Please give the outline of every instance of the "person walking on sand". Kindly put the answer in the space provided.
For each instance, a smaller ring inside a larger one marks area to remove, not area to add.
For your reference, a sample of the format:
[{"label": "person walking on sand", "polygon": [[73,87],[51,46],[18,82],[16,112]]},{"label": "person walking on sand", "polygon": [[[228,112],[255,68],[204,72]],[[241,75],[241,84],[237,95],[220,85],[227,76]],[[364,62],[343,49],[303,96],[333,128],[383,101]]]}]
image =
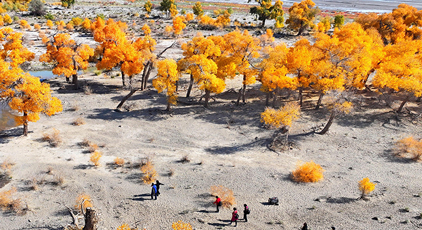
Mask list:
[{"label": "person walking on sand", "polygon": [[157,187],[153,182],[151,186],[152,187],[151,192],[151,201],[155,195],[155,200],[157,200]]},{"label": "person walking on sand", "polygon": [[222,204],[221,197],[220,199],[217,195],[216,198],[216,200],[212,203],[216,204],[216,212],[219,212],[219,207],[223,205]]},{"label": "person walking on sand", "polygon": [[157,195],[160,195],[160,185],[164,185],[165,184],[160,183],[157,179],[155,184],[156,184],[157,191]]},{"label": "person walking on sand", "polygon": [[250,214],[250,211],[247,205],[248,204],[244,204],[244,208],[243,215],[244,213],[244,218],[243,218],[245,222],[248,222],[247,215]]},{"label": "person walking on sand", "polygon": [[233,227],[237,227],[237,221],[239,217],[238,213],[237,208],[233,208],[234,211],[232,212],[232,216],[230,224],[231,226],[232,222],[235,222],[235,226]]},{"label": "person walking on sand", "polygon": [[303,230],[308,230],[308,227],[306,222],[302,225],[304,226],[300,229]]}]

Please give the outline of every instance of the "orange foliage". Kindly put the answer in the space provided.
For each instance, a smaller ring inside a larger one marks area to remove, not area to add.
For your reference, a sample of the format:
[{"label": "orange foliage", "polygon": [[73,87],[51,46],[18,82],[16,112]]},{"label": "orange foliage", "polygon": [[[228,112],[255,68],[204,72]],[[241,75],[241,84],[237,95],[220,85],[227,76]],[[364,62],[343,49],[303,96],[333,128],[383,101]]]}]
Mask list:
[{"label": "orange foliage", "polygon": [[369,178],[364,178],[360,181],[359,182],[359,189],[362,193],[362,198],[364,198],[364,197],[375,189],[375,184],[369,181]]},{"label": "orange foliage", "polygon": [[41,27],[39,24],[34,24],[34,29],[38,31],[40,31]]},{"label": "orange foliage", "polygon": [[176,104],[177,100],[176,89],[176,83],[179,79],[179,74],[177,70],[177,62],[172,59],[167,59],[165,60],[157,62],[158,70],[157,78],[153,80],[153,85],[157,90],[160,94],[163,90],[167,89],[167,95],[168,105],[167,110],[170,110],[170,105],[172,104]]},{"label": "orange foliage", "polygon": [[186,23],[185,25],[184,20],[185,20],[183,16],[177,16],[179,17],[174,17],[173,22],[173,28],[174,34],[178,35],[181,34],[182,30],[186,27]]},{"label": "orange foliage", "polygon": [[156,179],[157,173],[154,168],[154,166],[151,161],[152,160],[148,159],[145,164],[141,166],[141,170],[144,175],[143,174],[142,180],[145,184],[149,184],[153,183]]},{"label": "orange foliage", "polygon": [[396,142],[395,155],[399,157],[408,158],[417,161],[421,161],[422,159],[422,139],[418,141],[418,140],[411,136],[400,140]]},{"label": "orange foliage", "polygon": [[93,152],[90,157],[90,161],[94,163],[95,166],[100,166],[100,165],[99,161],[102,156],[102,153],[101,152],[96,150],[96,151]]},{"label": "orange foliage", "polygon": [[125,162],[125,160],[121,158],[117,157],[114,159],[114,163],[119,166],[123,166]]},{"label": "orange foliage", "polygon": [[321,166],[311,161],[312,162],[307,162],[299,166],[298,166],[296,170],[292,172],[292,178],[297,182],[304,182],[306,183],[311,182],[315,182],[319,181],[323,179],[323,171],[324,171]]},{"label": "orange foliage", "polygon": [[51,96],[50,88],[48,84],[40,82],[39,78],[30,76],[28,73],[24,73],[20,68],[12,66],[0,59],[0,80],[2,83],[0,86],[0,98],[5,99],[10,102],[8,104],[12,110],[15,110],[23,115],[21,116],[16,116],[15,120],[18,125],[24,125],[24,135],[27,135],[28,122],[36,122],[39,118],[39,114],[43,113],[50,116],[62,110],[61,100]]},{"label": "orange foliage", "polygon": [[221,185],[217,185],[219,186],[211,186],[211,193],[213,196],[217,196],[221,199],[222,203],[222,206],[226,208],[230,208],[232,206],[236,204],[236,203],[233,191]]},{"label": "orange foliage", "polygon": [[262,113],[261,114],[261,122],[265,123],[265,124],[273,127],[278,128],[286,126],[291,126],[291,125],[293,121],[298,119],[300,115],[300,106],[295,102],[289,102],[278,110],[276,110],[272,108],[266,108],[266,110]]},{"label": "orange foliage", "polygon": [[184,222],[180,220],[177,222],[172,223],[172,226],[173,230],[191,230],[193,229],[191,225],[188,223],[184,223]]},{"label": "orange foliage", "polygon": [[65,33],[66,34],[57,34],[47,45],[47,52],[40,57],[40,61],[44,62],[55,63],[55,67],[53,69],[53,73],[57,75],[64,75],[67,77],[73,76],[73,82],[76,88],[78,84],[77,79],[77,71],[81,70],[85,70],[88,66],[88,59],[94,55],[94,50],[85,44],[81,44],[77,45],[75,41],[71,39],[70,35]]},{"label": "orange foliage", "polygon": [[3,45],[3,49],[0,50],[0,54],[3,59],[10,58],[11,62],[10,65],[15,68],[26,61],[31,61],[35,57],[34,53],[30,52],[27,48],[22,45],[22,33],[13,32],[12,28],[6,27],[0,29],[0,41],[6,41]]},{"label": "orange foliage", "polygon": [[46,25],[48,27],[51,29],[53,28],[54,24],[51,20],[47,20]]},{"label": "orange foliage", "polygon": [[90,196],[86,194],[82,193],[77,197],[75,205],[74,204],[75,209],[80,210],[82,212],[86,212],[86,208],[90,207],[91,209],[93,206],[92,201]]}]

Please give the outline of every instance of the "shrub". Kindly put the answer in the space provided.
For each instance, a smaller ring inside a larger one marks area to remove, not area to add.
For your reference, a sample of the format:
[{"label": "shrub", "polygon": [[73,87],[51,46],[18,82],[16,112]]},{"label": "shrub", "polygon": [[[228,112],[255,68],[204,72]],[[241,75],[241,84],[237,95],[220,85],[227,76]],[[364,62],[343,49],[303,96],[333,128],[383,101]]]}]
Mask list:
[{"label": "shrub", "polygon": [[192,224],[186,223],[184,223],[184,222],[180,220],[177,222],[172,223],[172,226],[173,230],[191,230],[193,229],[191,225]]},{"label": "shrub", "polygon": [[34,29],[38,31],[40,31],[41,27],[39,24],[34,24]]},{"label": "shrub", "polygon": [[4,160],[0,167],[1,167],[1,168],[5,174],[10,174],[11,172],[10,173],[11,168],[16,164],[14,163],[12,163],[9,159],[5,159],[7,160]]},{"label": "shrub", "polygon": [[44,6],[44,3],[40,0],[31,0],[29,4],[29,8],[28,9],[30,13],[31,14],[37,16],[42,16],[46,14],[46,10]]},{"label": "shrub", "polygon": [[54,128],[53,129],[52,133],[44,133],[42,139],[42,140],[47,142],[51,145],[49,146],[55,147],[59,146],[62,142],[62,140],[60,136],[60,131]]},{"label": "shrub", "polygon": [[98,150],[99,146],[98,148],[98,145],[87,140],[84,140],[84,142],[87,141],[88,147],[89,145],[88,151],[92,153]]},{"label": "shrub", "polygon": [[80,212],[85,212],[87,207],[93,207],[92,201],[89,195],[82,193],[77,197],[75,205],[75,209],[82,211]]},{"label": "shrub", "polygon": [[16,188],[11,188],[11,189],[6,191],[0,192],[0,208],[5,211],[12,211],[19,214],[22,213],[23,210],[22,205],[23,202],[19,199],[17,199],[13,198],[13,197],[16,192]]},{"label": "shrub", "polygon": [[398,157],[411,159],[415,161],[421,161],[422,159],[422,139],[418,141],[411,136],[406,138],[405,138],[398,141],[396,143],[394,154]]},{"label": "shrub", "polygon": [[154,166],[151,161],[150,159],[147,159],[146,163],[141,166],[141,170],[144,175],[143,174],[142,180],[145,184],[149,184],[154,182],[156,179],[157,173],[154,168]]},{"label": "shrub", "polygon": [[219,196],[222,202],[222,206],[228,208],[236,204],[234,195],[232,190],[229,189],[221,185],[217,185],[219,186],[211,186],[211,194],[214,196]]},{"label": "shrub", "polygon": [[54,175],[53,181],[51,182],[55,185],[59,185],[60,186],[64,184],[65,180],[65,178],[63,176],[59,175]]},{"label": "shrub", "polygon": [[361,198],[366,198],[366,195],[373,191],[375,188],[375,183],[370,182],[369,179],[370,178],[364,178],[360,181],[359,182],[359,189],[362,193]]},{"label": "shrub", "polygon": [[99,161],[102,156],[101,152],[96,150],[96,151],[93,152],[90,157],[90,161],[94,163],[95,166],[100,166],[100,165]]},{"label": "shrub", "polygon": [[43,17],[47,20],[54,20],[54,15],[50,14],[52,13],[48,13]]},{"label": "shrub", "polygon": [[124,159],[117,157],[114,159],[114,163],[119,166],[123,166],[125,162]]},{"label": "shrub", "polygon": [[182,163],[189,163],[191,161],[189,155],[184,155],[180,161]]},{"label": "shrub", "polygon": [[120,226],[116,229],[119,230],[132,230],[128,224],[124,224]]},{"label": "shrub", "polygon": [[323,171],[324,171],[321,166],[311,161],[312,162],[307,162],[299,166],[298,166],[296,170],[292,172],[292,177],[294,181],[299,182],[306,182],[304,183],[312,182],[316,182],[323,179]]},{"label": "shrub", "polygon": [[79,126],[85,124],[85,122],[83,118],[81,117],[77,118],[74,122],[73,120],[72,125]]}]

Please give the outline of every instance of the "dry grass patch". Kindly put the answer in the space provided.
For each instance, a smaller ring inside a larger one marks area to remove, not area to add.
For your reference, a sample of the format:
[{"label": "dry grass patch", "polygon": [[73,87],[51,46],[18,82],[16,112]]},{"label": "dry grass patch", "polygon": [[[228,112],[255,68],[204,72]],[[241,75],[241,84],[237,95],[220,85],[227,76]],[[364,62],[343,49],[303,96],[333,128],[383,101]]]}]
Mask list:
[{"label": "dry grass patch", "polygon": [[419,141],[412,136],[408,137],[400,140],[396,142],[396,145],[394,151],[394,155],[397,157],[409,159],[416,161],[421,161],[422,159],[422,139],[420,140]]},{"label": "dry grass patch", "polygon": [[125,160],[121,158],[117,157],[114,159],[114,164],[118,166],[123,166],[125,162]]},{"label": "dry grass patch", "polygon": [[211,186],[210,191],[211,189],[211,193],[213,196],[217,196],[220,198],[222,202],[222,206],[226,208],[230,208],[232,206],[236,204],[236,203],[233,191],[221,185],[217,185],[219,186]]},{"label": "dry grass patch", "polygon": [[85,123],[84,119],[81,117],[77,118],[74,122],[73,120],[72,125],[77,126],[84,125]]},{"label": "dry grass patch", "polygon": [[64,184],[65,180],[65,178],[63,176],[59,175],[54,175],[52,183],[54,185],[60,186]]},{"label": "dry grass patch", "polygon": [[93,164],[94,162],[94,165],[98,167],[99,165],[100,167],[100,165],[99,161],[102,156],[102,153],[101,152],[96,150],[96,151],[93,152],[90,157],[90,160]]},{"label": "dry grass patch", "polygon": [[47,142],[51,145],[49,146],[55,147],[59,146],[62,142],[62,140],[60,136],[60,131],[54,128],[53,127],[53,131],[50,133],[43,133],[43,135],[42,140]]},{"label": "dry grass patch", "polygon": [[153,183],[156,179],[157,173],[151,160],[150,159],[146,159],[148,160],[141,166],[141,170],[144,175],[143,174],[142,180],[145,184],[149,184]]},{"label": "dry grass patch", "polygon": [[16,188],[10,188],[12,189],[6,191],[0,192],[0,208],[4,211],[12,211],[18,214],[23,214],[25,210],[23,207],[23,202],[22,200],[18,198],[14,198],[16,192]]},{"label": "dry grass patch", "polygon": [[183,163],[189,163],[191,160],[189,156],[188,155],[184,155],[181,159],[180,162]]}]

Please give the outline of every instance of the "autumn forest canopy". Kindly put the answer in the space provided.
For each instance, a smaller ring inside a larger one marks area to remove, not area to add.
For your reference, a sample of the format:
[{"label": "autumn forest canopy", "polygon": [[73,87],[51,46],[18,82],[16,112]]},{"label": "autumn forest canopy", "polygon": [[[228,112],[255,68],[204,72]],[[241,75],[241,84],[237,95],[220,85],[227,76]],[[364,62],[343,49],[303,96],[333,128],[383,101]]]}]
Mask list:
[{"label": "autumn forest canopy", "polygon": [[[168,101],[167,111],[176,105],[180,96],[190,97],[192,88],[196,85],[203,93],[204,106],[209,108],[210,97],[226,91],[226,80],[239,79],[237,105],[247,102],[247,88],[257,86],[268,96],[264,104],[275,107],[278,94],[285,91],[296,92],[298,105],[303,107],[303,91],[318,92],[319,98],[315,108],[322,106],[324,95],[329,95],[331,101],[327,102],[333,118],[342,113],[348,113],[353,105],[350,95],[363,90],[375,91],[382,95],[400,95],[403,101],[396,111],[400,112],[407,101],[422,97],[422,58],[421,54],[422,44],[422,11],[402,3],[390,13],[380,14],[360,14],[352,21],[341,14],[324,17],[320,16],[320,9],[310,0],[295,3],[286,11],[281,1],[257,0],[250,12],[261,25],[244,24],[230,18],[233,12],[232,8],[216,10],[210,14],[204,10],[200,2],[181,10],[174,0],[164,0],[156,7],[170,24],[160,30],[151,15],[154,7],[150,1],[145,2],[140,10],[146,15],[134,15],[144,19],[144,25],[137,31],[131,29],[136,23],[131,24],[99,15],[95,18],[73,18],[67,22],[55,19],[51,14],[42,22],[31,25],[25,20],[9,16],[10,5],[18,5],[17,9],[33,11],[38,8],[31,3],[7,2],[2,4],[1,29],[2,54],[0,97],[14,110],[18,112],[17,122],[24,125],[26,135],[28,122],[37,122],[40,113],[52,115],[62,110],[60,100],[51,96],[49,85],[31,76],[20,68],[21,64],[34,61],[34,53],[30,51],[30,45],[24,46],[22,36],[27,31],[36,30],[45,47],[45,51],[38,60],[51,65],[53,74],[62,76],[78,90],[78,71],[94,66],[100,71],[119,70],[123,86],[130,90],[118,106],[118,110],[135,92],[145,90],[150,83],[160,93],[165,93]],[[229,31],[220,35],[205,36],[200,33],[191,38],[181,38],[187,29]],[[289,46],[276,40],[273,34],[296,36],[294,44]],[[184,54],[178,59],[165,58],[167,50],[180,46]],[[82,44],[72,37],[75,32],[91,37],[95,45]],[[162,50],[156,50],[156,43],[166,39],[180,39],[172,45]],[[178,91],[182,78],[186,78],[189,84],[186,96]],[[270,124],[274,116],[262,115],[263,122]],[[261,35],[251,32],[265,28],[268,21],[273,21]],[[16,23],[20,26],[19,33],[9,27]],[[71,7],[75,2],[61,2],[62,6]]]}]

